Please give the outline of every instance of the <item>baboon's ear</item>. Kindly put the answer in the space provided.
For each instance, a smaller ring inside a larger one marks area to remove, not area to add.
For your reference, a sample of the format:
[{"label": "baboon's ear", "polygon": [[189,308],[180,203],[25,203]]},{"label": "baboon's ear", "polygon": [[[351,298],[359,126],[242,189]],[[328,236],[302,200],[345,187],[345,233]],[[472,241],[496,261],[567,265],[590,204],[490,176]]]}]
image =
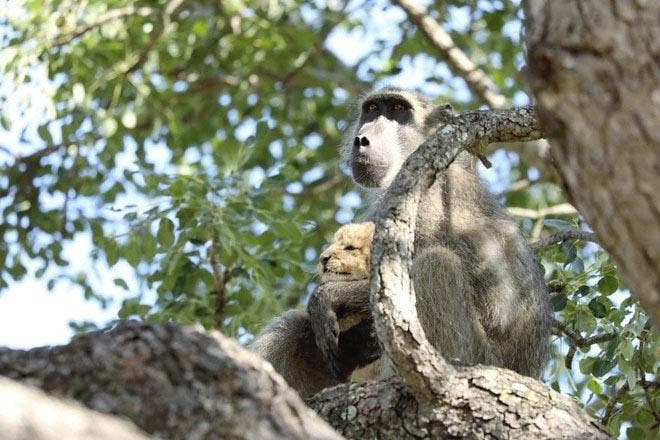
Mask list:
[{"label": "baboon's ear", "polygon": [[442,124],[446,124],[453,121],[456,115],[451,105],[447,103],[448,104],[441,105],[434,108],[434,110],[429,113],[424,122],[427,128],[432,128],[438,125]]}]

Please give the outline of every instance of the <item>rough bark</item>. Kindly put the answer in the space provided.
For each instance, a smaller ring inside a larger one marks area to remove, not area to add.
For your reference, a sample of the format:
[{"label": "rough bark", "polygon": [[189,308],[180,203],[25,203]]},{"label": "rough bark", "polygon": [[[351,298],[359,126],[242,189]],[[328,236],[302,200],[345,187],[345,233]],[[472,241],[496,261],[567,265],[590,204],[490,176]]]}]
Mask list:
[{"label": "rough bark", "polygon": [[[27,351],[0,349],[0,374],[40,388],[55,396],[72,398],[95,410],[128,418],[149,434],[164,438],[328,438],[340,438],[299,399],[269,365],[242,349],[234,342],[219,335],[211,336],[175,327],[129,322],[121,322],[116,328],[79,337],[66,346],[39,348]],[[451,436],[472,438],[605,438],[598,426],[575,403],[533,379],[496,367],[452,368],[445,391],[433,405],[420,405],[399,379],[341,386],[323,391],[311,400],[313,407],[336,428],[348,437],[409,438],[444,438]],[[94,413],[64,405],[50,396],[24,402],[7,396],[6,378],[0,384],[4,398],[0,404],[0,432],[11,432],[2,416],[8,417],[15,427],[21,408],[26,408],[22,422],[37,423],[37,402],[43,399],[56,401],[50,427],[60,433],[59,438],[76,438],[77,432],[71,429],[71,411]],[[83,438],[91,438],[84,429],[94,429],[93,434],[107,434],[112,438],[139,438],[137,430],[106,416],[95,414],[95,426],[78,426]],[[114,422],[122,426],[114,430]]]},{"label": "rough bark", "polygon": [[348,438],[385,438],[398,439],[411,438],[546,439],[602,439],[609,438],[596,422],[592,419],[570,399],[548,388],[534,379],[519,375],[514,372],[494,367],[475,367],[458,371],[451,381],[444,394],[431,406],[418,403],[399,378],[392,378],[385,381],[347,384],[324,390],[309,400],[310,405],[339,432]]},{"label": "rough bark", "polygon": [[0,431],[2,438],[14,440],[86,440],[90,439],[101,440],[145,440],[149,437],[138,429],[130,422],[90,410],[77,403],[51,397],[41,391],[4,378],[0,378]]},{"label": "rough bark", "polygon": [[552,146],[550,151],[570,198],[597,234],[600,242],[612,257],[631,292],[638,299],[656,326],[660,325],[660,14],[660,1],[614,0],[610,1],[530,0],[526,2],[528,59],[531,85],[538,104],[540,123]]},{"label": "rough bark", "polygon": [[270,365],[243,349],[235,342],[216,333],[208,335],[170,325],[156,325],[125,321],[109,331],[96,332],[76,338],[67,346],[38,348],[27,351],[0,349],[0,374],[36,386],[53,395],[72,398],[97,411],[124,416],[148,433],[163,438],[190,438],[329,439],[340,438],[327,424],[311,411],[274,371]]}]

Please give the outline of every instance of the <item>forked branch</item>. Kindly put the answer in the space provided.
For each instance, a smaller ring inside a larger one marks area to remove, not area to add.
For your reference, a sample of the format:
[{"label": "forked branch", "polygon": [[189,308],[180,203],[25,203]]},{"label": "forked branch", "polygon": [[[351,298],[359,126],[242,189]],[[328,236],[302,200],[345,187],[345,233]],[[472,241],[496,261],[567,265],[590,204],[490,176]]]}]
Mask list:
[{"label": "forked branch", "polygon": [[436,176],[442,173],[461,150],[473,150],[492,142],[523,141],[538,139],[542,136],[537,125],[535,111],[529,107],[520,109],[466,112],[460,115],[434,133],[407,159],[385,197],[388,203],[380,214],[375,234],[372,261],[371,291],[374,317],[377,334],[387,353],[412,394],[423,401],[434,401],[445,389],[440,379],[450,376],[453,369],[435,350],[426,338],[418,319],[415,304],[414,290],[409,272],[412,263],[415,222],[422,190],[432,184]]}]

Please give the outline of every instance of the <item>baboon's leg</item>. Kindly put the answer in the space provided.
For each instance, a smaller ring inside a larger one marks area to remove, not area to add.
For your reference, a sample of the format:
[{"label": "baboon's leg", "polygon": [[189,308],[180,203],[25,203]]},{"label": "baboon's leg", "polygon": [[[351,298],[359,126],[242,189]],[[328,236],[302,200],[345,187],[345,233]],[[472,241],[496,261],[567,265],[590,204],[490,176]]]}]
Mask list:
[{"label": "baboon's leg", "polygon": [[[435,246],[424,251],[414,259],[411,275],[414,283],[418,316],[427,338],[445,359],[451,362],[464,365],[485,364],[500,364],[498,356],[493,352],[492,347],[477,317],[472,298],[476,294],[465,276],[467,271],[462,265],[460,258],[452,251],[442,246]],[[391,360],[383,356],[380,368],[380,377],[390,377],[394,372]]]}]

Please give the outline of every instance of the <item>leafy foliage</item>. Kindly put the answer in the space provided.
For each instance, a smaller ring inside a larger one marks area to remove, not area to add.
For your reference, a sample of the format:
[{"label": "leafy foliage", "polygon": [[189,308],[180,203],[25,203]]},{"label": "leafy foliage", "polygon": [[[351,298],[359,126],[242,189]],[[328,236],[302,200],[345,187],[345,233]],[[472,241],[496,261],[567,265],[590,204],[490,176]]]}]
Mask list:
[{"label": "leafy foliage", "polygon": [[[392,84],[416,88],[463,109],[481,105],[437,57],[432,47],[398,9],[383,1],[327,2],[310,0],[209,2],[27,0],[13,6],[1,6],[0,139],[13,139],[13,144],[0,145],[0,290],[33,274],[51,290],[58,281],[81,287],[87,299],[113,301],[104,280],[123,264],[131,268],[143,291],[133,292],[129,278],[112,275],[114,286],[128,293],[118,316],[202,324],[239,337],[253,333],[274,314],[299,304],[314,285],[314,264],[319,250],[339,222],[351,221],[361,199],[340,169],[337,150],[347,118],[348,97],[374,85]],[[605,252],[594,244],[570,240],[539,250],[558,320],[555,356],[545,377],[552,386],[576,397],[615,434],[625,431],[629,438],[651,438],[658,430],[660,401],[657,381],[660,344],[643,311],[630,296]],[[433,2],[431,13],[450,33],[457,45],[485,71],[513,104],[527,102],[520,74],[523,58],[520,40],[521,13],[518,1],[453,1]],[[496,167],[485,175],[508,207],[517,208],[523,230],[534,240],[561,229],[586,228],[571,210],[558,214],[542,214],[544,209],[566,203],[554,174],[504,146],[490,158]],[[89,256],[67,254],[66,245],[91,236],[92,250]],[[85,322],[74,325],[81,332],[93,327]]]}]

